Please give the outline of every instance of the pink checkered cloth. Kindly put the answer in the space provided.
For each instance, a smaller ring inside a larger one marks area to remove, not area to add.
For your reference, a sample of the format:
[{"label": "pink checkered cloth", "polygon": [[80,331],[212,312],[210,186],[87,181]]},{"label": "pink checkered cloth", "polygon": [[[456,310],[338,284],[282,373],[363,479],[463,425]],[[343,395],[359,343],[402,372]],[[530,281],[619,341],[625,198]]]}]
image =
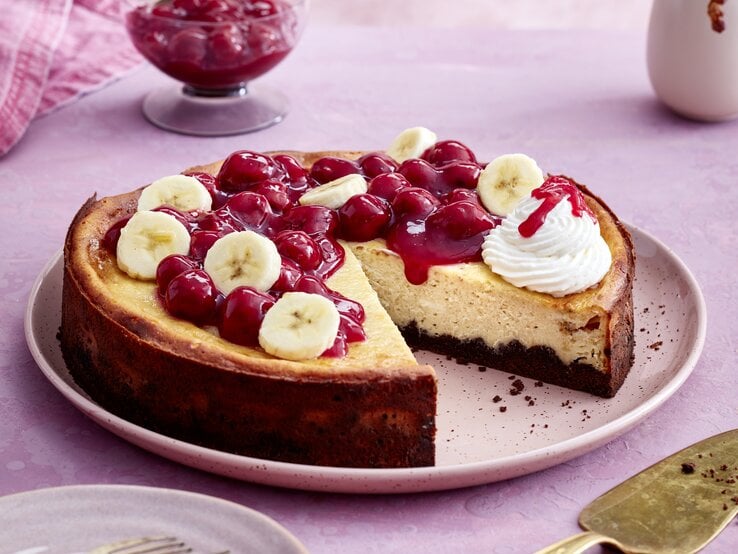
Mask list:
[{"label": "pink checkered cloth", "polygon": [[108,83],[142,62],[142,58],[132,47],[122,22],[122,15],[127,3],[122,0],[9,0],[4,2],[0,19],[0,157],[8,152],[21,138],[33,119]]}]

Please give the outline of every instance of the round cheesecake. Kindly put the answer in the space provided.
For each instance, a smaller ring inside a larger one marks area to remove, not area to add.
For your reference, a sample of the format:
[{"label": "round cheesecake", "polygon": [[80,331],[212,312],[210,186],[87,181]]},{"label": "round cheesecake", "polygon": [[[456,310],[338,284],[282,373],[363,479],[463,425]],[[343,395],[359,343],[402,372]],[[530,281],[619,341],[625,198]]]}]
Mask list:
[{"label": "round cheesecake", "polygon": [[[404,260],[381,238],[365,241],[342,241],[346,260],[325,282],[331,289],[363,306],[365,341],[351,343],[345,356],[296,361],[275,358],[257,346],[243,346],[223,339],[213,327],[195,325],[165,311],[155,283],[131,278],[119,268],[114,253],[104,246],[105,235],[113,225],[136,212],[141,190],[100,200],[90,199],[76,216],[66,237],[61,335],[63,355],[73,377],[92,398],[113,413],[149,429],[198,444],[244,455],[298,463],[350,467],[403,467],[433,465],[437,384],[433,368],[416,363],[409,346],[425,348],[483,365],[606,397],[614,396],[632,365],[633,339],[632,285],[634,270],[634,248],[626,230],[603,202],[580,186],[613,258],[609,271],[595,287],[559,298],[510,284],[480,261],[432,266],[424,283],[414,284],[406,280]],[[289,153],[306,168],[327,155],[355,160],[359,152]],[[217,175],[222,162],[187,170]]]}]

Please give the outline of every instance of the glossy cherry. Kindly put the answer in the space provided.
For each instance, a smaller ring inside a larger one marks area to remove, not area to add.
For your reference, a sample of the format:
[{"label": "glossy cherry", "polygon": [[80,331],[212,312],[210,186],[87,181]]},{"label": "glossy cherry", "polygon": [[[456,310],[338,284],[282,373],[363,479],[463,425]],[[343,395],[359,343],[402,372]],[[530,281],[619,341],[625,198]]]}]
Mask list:
[{"label": "glossy cherry", "polygon": [[224,207],[215,211],[206,213],[202,215],[197,219],[196,223],[199,230],[215,231],[221,235],[236,231],[243,230],[242,224],[235,219],[227,209]]},{"label": "glossy cherry", "polygon": [[169,40],[168,47],[168,60],[171,62],[185,63],[195,67],[200,66],[208,53],[208,44],[209,38],[207,33],[199,28],[186,28],[174,34]]},{"label": "glossy cherry", "polygon": [[247,346],[254,346],[258,344],[258,335],[261,324],[266,313],[275,303],[274,298],[268,294],[249,287],[236,287],[225,299],[220,309],[218,328],[220,335],[228,341]]},{"label": "glossy cherry", "polygon": [[452,162],[439,168],[442,179],[447,188],[453,189],[456,188],[463,188],[472,189],[476,188],[481,169],[477,164],[469,162]]},{"label": "glossy cherry", "polygon": [[196,260],[203,261],[208,251],[212,246],[222,235],[221,232],[209,230],[196,230],[191,234],[190,249],[189,255]]},{"label": "glossy cherry", "polygon": [[411,186],[407,179],[401,173],[385,173],[375,177],[368,183],[368,193],[382,198],[391,202],[399,191],[403,189]]},{"label": "glossy cherry", "polygon": [[431,190],[435,184],[438,178],[438,173],[434,167],[425,160],[417,159],[409,159],[402,163],[397,171],[404,176],[412,186],[419,187],[427,190]]},{"label": "glossy cherry", "polygon": [[395,217],[409,219],[423,219],[431,213],[440,205],[440,201],[432,194],[424,189],[416,187],[410,187],[399,191],[392,201],[392,207]]},{"label": "glossy cherry", "polygon": [[117,249],[117,244],[120,237],[121,229],[127,224],[131,217],[127,217],[121,220],[120,220],[111,226],[103,237],[102,244],[109,252],[115,254]]},{"label": "glossy cherry", "polygon": [[279,10],[278,4],[270,0],[252,0],[252,1],[245,3],[244,10],[246,14],[252,17],[261,18],[277,14]]},{"label": "glossy cherry", "polygon": [[340,222],[340,236],[346,240],[357,241],[367,241],[380,237],[391,221],[391,212],[389,202],[372,194],[360,194],[352,197],[338,210]]},{"label": "glossy cherry", "polygon": [[254,230],[261,228],[272,214],[269,202],[265,196],[251,191],[246,191],[235,195],[229,199],[223,209],[229,213],[246,228]]},{"label": "glossy cherry", "polygon": [[201,269],[189,269],[172,278],[166,289],[164,300],[165,306],[168,312],[176,317],[182,318],[197,324],[207,323],[213,319],[215,314],[218,292],[209,275]]},{"label": "glossy cherry", "polygon": [[377,152],[373,152],[360,157],[357,161],[358,164],[367,178],[372,178],[385,173],[390,173],[396,171],[398,168],[398,163],[385,153]]},{"label": "glossy cherry", "polygon": [[270,179],[259,183],[250,189],[251,192],[262,195],[266,198],[273,211],[281,212],[291,205],[291,200],[288,187],[284,182],[274,179]]},{"label": "glossy cherry", "polygon": [[312,205],[296,206],[289,210],[281,220],[281,225],[283,229],[301,230],[311,235],[316,234],[325,234],[332,235],[338,225],[338,217],[335,211],[322,206]]},{"label": "glossy cherry", "polygon": [[156,281],[158,290],[160,294],[164,295],[168,286],[174,277],[188,270],[199,268],[199,264],[191,257],[182,255],[170,255],[165,258],[158,264],[156,274]]},{"label": "glossy cherry", "polygon": [[410,159],[401,164],[398,170],[413,185],[427,190],[439,198],[456,188],[465,188],[472,189],[476,187],[481,168],[475,163],[463,161],[456,161],[437,167],[422,159]]},{"label": "glossy cherry", "polygon": [[320,249],[316,241],[309,235],[303,231],[287,230],[279,233],[274,237],[274,242],[280,254],[295,261],[302,270],[313,270],[317,268],[322,260]]},{"label": "glossy cherry", "polygon": [[270,156],[246,150],[242,150],[230,154],[223,163],[217,177],[219,188],[228,192],[238,192],[246,190],[257,183],[268,179],[277,178],[282,175],[283,169]]},{"label": "glossy cherry", "polygon": [[209,36],[209,59],[212,64],[222,68],[237,65],[243,56],[246,42],[238,25],[230,24],[214,29]]},{"label": "glossy cherry", "polygon": [[309,172],[292,156],[285,154],[274,155],[273,160],[281,166],[291,182],[298,182],[307,180],[309,176]]},{"label": "glossy cherry", "polygon": [[295,290],[295,286],[297,282],[304,274],[297,263],[289,258],[283,257],[279,278],[272,287],[272,291],[282,292],[286,292]]},{"label": "glossy cherry", "polygon": [[341,158],[333,157],[324,157],[316,161],[311,168],[310,174],[319,184],[324,184],[349,174],[361,173],[361,169],[357,163],[353,161]]},{"label": "glossy cherry", "polygon": [[296,291],[322,295],[330,298],[331,296],[328,288],[322,280],[312,275],[304,275],[299,278],[295,284],[294,290]]},{"label": "glossy cherry", "polygon": [[440,230],[447,236],[454,240],[466,239],[493,228],[496,224],[489,214],[476,203],[468,201],[460,201],[441,207],[427,218],[426,225],[430,230]]},{"label": "glossy cherry", "polygon": [[449,204],[460,201],[469,201],[481,205],[478,194],[474,190],[470,190],[466,188],[458,188],[452,190],[441,197],[440,199],[443,204]]},{"label": "glossy cherry", "polygon": [[421,157],[433,165],[438,166],[446,165],[450,162],[459,161],[477,163],[476,157],[471,149],[458,141],[452,140],[445,140],[438,142],[426,150]]}]

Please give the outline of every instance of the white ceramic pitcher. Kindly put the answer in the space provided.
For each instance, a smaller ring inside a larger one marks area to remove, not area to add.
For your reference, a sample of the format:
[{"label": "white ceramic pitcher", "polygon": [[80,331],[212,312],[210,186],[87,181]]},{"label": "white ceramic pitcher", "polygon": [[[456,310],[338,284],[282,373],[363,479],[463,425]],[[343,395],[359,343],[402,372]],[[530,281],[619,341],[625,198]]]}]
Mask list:
[{"label": "white ceramic pitcher", "polygon": [[676,112],[689,118],[706,121],[720,121],[738,117],[738,0],[727,0],[719,7],[723,13],[724,32],[714,31],[708,12],[709,0],[654,0],[648,33],[647,60],[650,80],[658,98]]}]

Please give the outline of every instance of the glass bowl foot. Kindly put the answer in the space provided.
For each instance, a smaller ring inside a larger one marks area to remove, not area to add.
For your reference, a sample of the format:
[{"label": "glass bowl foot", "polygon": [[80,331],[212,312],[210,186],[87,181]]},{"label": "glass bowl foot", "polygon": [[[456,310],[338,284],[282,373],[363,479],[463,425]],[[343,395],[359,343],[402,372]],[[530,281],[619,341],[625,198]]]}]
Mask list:
[{"label": "glass bowl foot", "polygon": [[274,125],[282,120],[288,111],[288,101],[285,95],[277,90],[265,86],[248,84],[250,85],[221,91],[206,91],[182,85],[171,85],[154,90],[148,94],[144,100],[142,108],[144,116],[153,124],[166,130],[189,135],[202,136],[221,136],[241,134],[256,131]]}]

